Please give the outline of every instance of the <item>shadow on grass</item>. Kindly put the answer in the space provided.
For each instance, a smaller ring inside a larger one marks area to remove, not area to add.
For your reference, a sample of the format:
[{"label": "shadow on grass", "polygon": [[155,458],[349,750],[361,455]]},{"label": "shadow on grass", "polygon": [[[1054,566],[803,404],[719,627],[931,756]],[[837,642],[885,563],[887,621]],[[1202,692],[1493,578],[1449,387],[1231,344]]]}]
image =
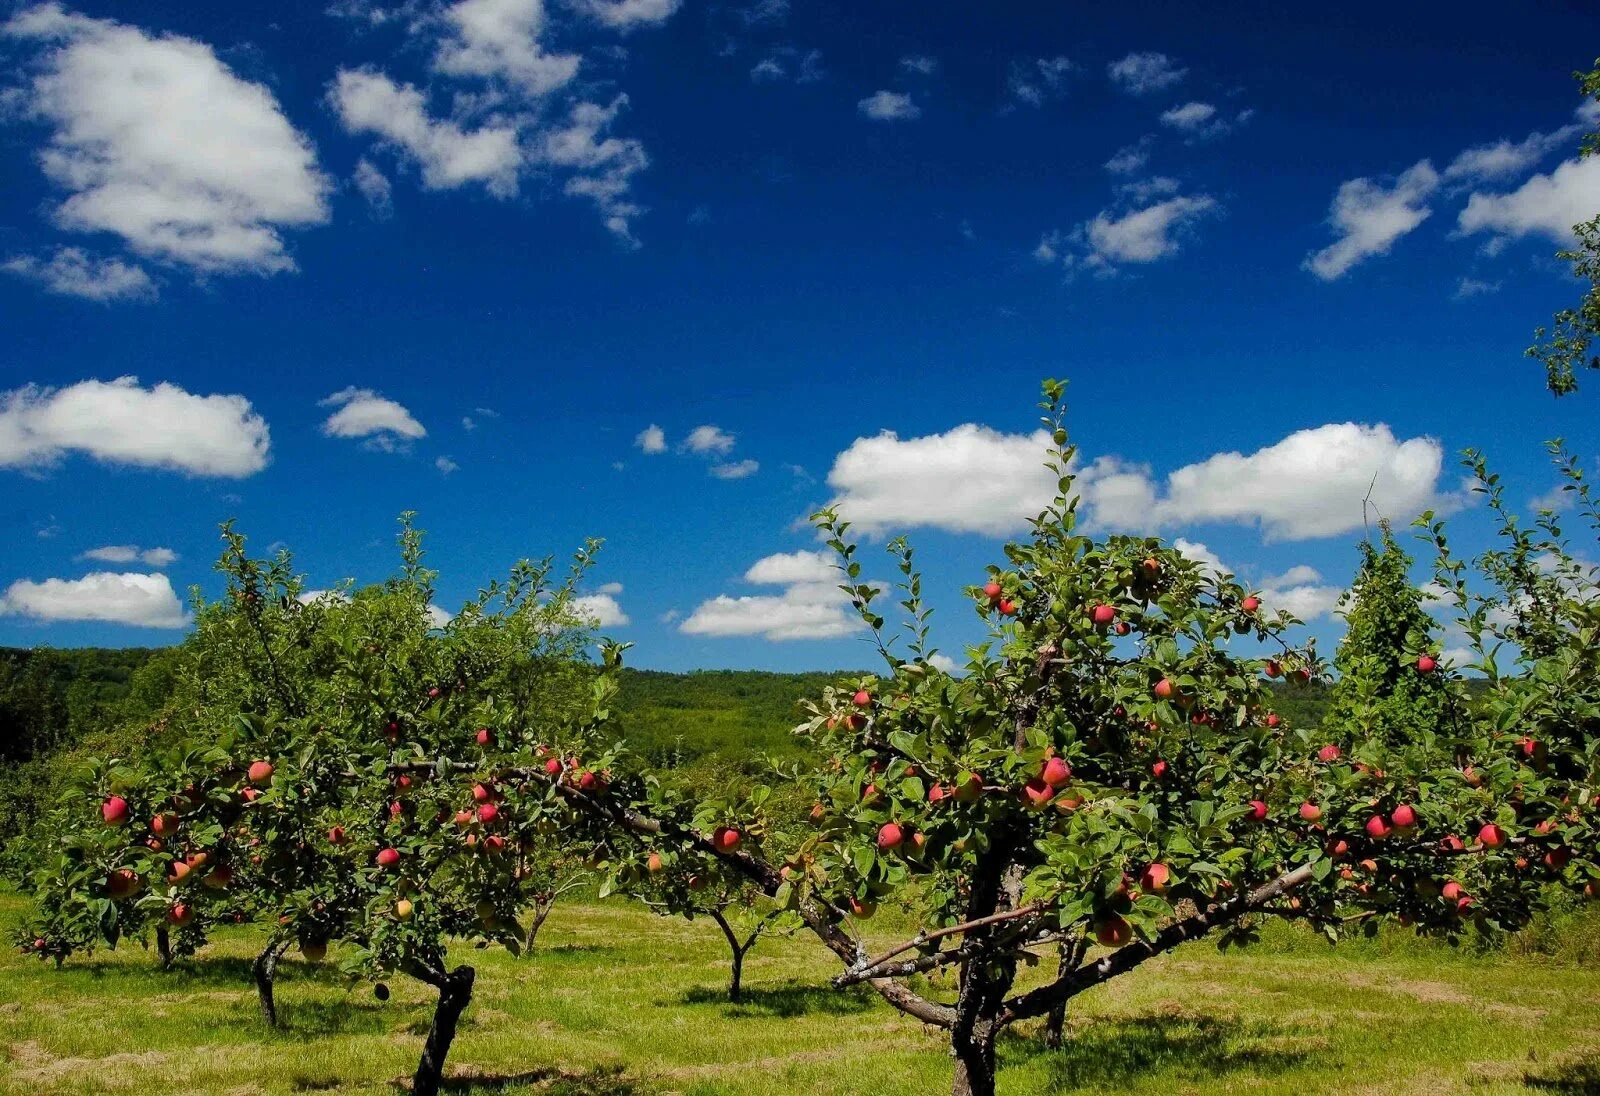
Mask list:
[{"label": "shadow on grass", "polygon": [[261,1029],[275,1037],[299,1041],[308,1035],[317,1037],[362,1034],[382,1034],[393,1030],[396,1010],[379,1005],[352,1001],[278,1001],[279,1027],[270,1029],[255,1008],[255,999],[252,995],[250,1017]]},{"label": "shadow on grass", "polygon": [[789,1018],[813,1014],[848,1015],[862,1012],[871,1007],[871,1001],[857,988],[840,991],[821,986],[792,983],[776,987],[744,987],[740,1003],[729,1002],[726,986],[698,986],[689,990],[674,1003],[689,1005],[720,1005],[727,1017],[762,1016]]},{"label": "shadow on grass", "polygon": [[1600,1055],[1590,1055],[1576,1060],[1550,1066],[1540,1073],[1527,1073],[1523,1081],[1529,1088],[1575,1096],[1600,1096]]},{"label": "shadow on grass", "polygon": [[639,1090],[622,1076],[622,1067],[599,1067],[579,1073],[550,1069],[537,1070],[514,1074],[465,1074],[446,1078],[441,1087],[444,1092],[468,1094],[485,1094],[522,1091],[536,1092],[543,1096],[637,1096]]},{"label": "shadow on grass", "polygon": [[1308,1051],[1282,1046],[1284,1037],[1293,1033],[1269,1024],[1165,1012],[1122,1019],[1097,1021],[1069,1027],[1067,1044],[1053,1051],[1036,1038],[1011,1037],[1001,1045],[1002,1061],[1044,1059],[1054,1089],[1113,1087],[1153,1073],[1168,1073],[1190,1080],[1212,1079],[1243,1071],[1256,1076],[1273,1076],[1302,1064],[1312,1057]]}]

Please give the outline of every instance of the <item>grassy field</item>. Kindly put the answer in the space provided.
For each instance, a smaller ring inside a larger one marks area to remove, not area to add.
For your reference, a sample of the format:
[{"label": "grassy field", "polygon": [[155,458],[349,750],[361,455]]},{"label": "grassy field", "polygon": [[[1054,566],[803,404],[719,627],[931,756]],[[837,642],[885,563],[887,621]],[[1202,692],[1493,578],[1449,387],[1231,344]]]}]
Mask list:
[{"label": "grassy field", "polygon": [[[1003,1045],[1002,1093],[1291,1093],[1600,1092],[1600,981],[1592,968],[1462,956],[1431,949],[1332,951],[1315,943],[1222,956],[1203,942],[1078,999],[1069,1049],[1048,1052],[1024,1033]],[[839,994],[822,987],[832,960],[805,938],[763,942],[746,963],[749,1003],[731,1007],[722,997],[726,966],[715,926],[662,919],[619,901],[558,906],[533,959],[478,952],[479,990],[451,1056],[455,1091],[584,1094],[921,1094],[945,1090],[950,1067],[938,1037],[863,994]],[[256,935],[245,928],[225,935],[194,960],[163,974],[138,945],[70,963],[60,972],[8,950],[0,960],[0,1093],[188,1093],[391,1092],[410,1075],[432,1007],[420,986],[398,977],[389,1003],[302,962],[285,963],[278,992],[286,1028],[274,1033],[259,1021],[247,969]],[[0,931],[7,933],[24,910],[22,899],[0,894]]]}]

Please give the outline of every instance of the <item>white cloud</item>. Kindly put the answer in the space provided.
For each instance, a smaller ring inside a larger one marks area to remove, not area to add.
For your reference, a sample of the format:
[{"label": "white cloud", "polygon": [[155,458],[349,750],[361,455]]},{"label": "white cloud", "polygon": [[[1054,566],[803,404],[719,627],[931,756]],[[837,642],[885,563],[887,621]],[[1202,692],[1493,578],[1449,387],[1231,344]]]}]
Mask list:
[{"label": "white cloud", "polygon": [[567,195],[590,198],[598,208],[608,230],[626,244],[638,246],[631,232],[631,219],[644,211],[627,197],[633,176],[647,167],[650,160],[639,140],[610,136],[608,130],[628,101],[626,95],[619,95],[607,106],[585,101],[574,106],[567,123],[544,134],[539,161],[575,172],[563,187]]},{"label": "white cloud", "polygon": [[0,615],[15,615],[46,622],[105,622],[153,628],[174,629],[187,626],[192,618],[179,601],[166,575],[158,574],[95,572],[78,579],[51,578],[41,581],[17,580],[0,597]]},{"label": "white cloud", "polygon": [[270,445],[269,428],[244,397],[235,395],[196,396],[168,382],[144,389],[133,376],[109,382],[85,381],[59,390],[31,385],[0,395],[0,468],[51,466],[69,452],[81,452],[109,464],[172,469],[192,474],[238,478],[250,475],[266,467]]},{"label": "white cloud", "polygon": [[1157,52],[1133,52],[1108,66],[1108,75],[1114,83],[1127,92],[1137,95],[1149,94],[1166,89],[1181,81],[1187,73],[1187,69],[1181,68],[1167,55]]},{"label": "white cloud", "polygon": [[[1264,579],[1260,586],[1261,601],[1267,611],[1287,611],[1304,622],[1327,615],[1337,607],[1344,592],[1341,587],[1320,585],[1321,576],[1315,569],[1305,565],[1296,565],[1283,574]],[[1178,537],[1172,543],[1173,548],[1186,558],[1198,563],[1215,577],[1237,573],[1204,544]]]},{"label": "white cloud", "polygon": [[1253,110],[1244,110],[1231,118],[1221,115],[1215,106],[1207,102],[1191,101],[1163,112],[1159,118],[1162,124],[1186,134],[1193,139],[1204,140],[1224,135],[1253,117]]},{"label": "white cloud", "polygon": [[1521,141],[1514,143],[1505,139],[1463,150],[1444,170],[1443,177],[1449,181],[1486,182],[1507,179],[1520,175],[1554,152],[1575,145],[1577,139],[1594,120],[1588,116],[1587,109],[1596,107],[1594,101],[1588,99],[1577,112],[1578,120],[1549,133],[1533,132]]},{"label": "white cloud", "polygon": [[1149,263],[1171,256],[1179,250],[1182,234],[1194,223],[1219,209],[1218,203],[1207,195],[1176,197],[1119,215],[1104,210],[1083,227],[1090,248],[1086,261],[1092,266],[1123,263]]},{"label": "white cloud", "polygon": [[[434,70],[447,75],[504,81],[531,96],[542,96],[565,85],[577,75],[581,60],[576,54],[547,54],[539,40],[545,28],[544,0],[461,0],[445,9],[441,17],[449,32],[439,44],[434,60]],[[608,12],[640,8],[638,0],[624,0],[619,4],[592,5]]]},{"label": "white cloud", "polygon": [[905,121],[914,120],[920,117],[921,111],[908,94],[884,90],[880,90],[858,102],[858,110],[864,117],[876,121]]},{"label": "white cloud", "polygon": [[1029,435],[1002,434],[988,427],[968,423],[941,434],[902,439],[890,431],[858,439],[836,457],[827,481],[837,493],[833,501],[844,517],[864,532],[928,526],[954,531],[1001,535],[1021,530],[1054,497],[1055,478],[1043,465],[1050,438],[1041,430]]},{"label": "white cloud", "polygon": [[381,220],[389,218],[393,214],[392,189],[390,181],[371,161],[363,157],[358,163],[353,177],[353,181],[358,191],[366,201],[373,216]]},{"label": "white cloud", "polygon": [[427,606],[426,612],[430,625],[434,628],[445,628],[454,618],[454,614],[432,603]]},{"label": "white cloud", "polygon": [[622,591],[621,585],[612,583],[597,593],[575,597],[571,604],[575,613],[598,628],[608,628],[626,626],[632,622],[616,598]]},{"label": "white cloud", "polygon": [[1126,175],[1136,173],[1144,168],[1149,161],[1153,139],[1149,134],[1139,140],[1118,150],[1103,166],[1109,173]]},{"label": "white cloud", "polygon": [[759,463],[751,458],[735,462],[720,462],[712,465],[709,470],[710,474],[717,478],[725,480],[734,480],[747,478],[759,471]]},{"label": "white cloud", "polygon": [[1459,280],[1453,296],[1457,299],[1468,299],[1474,297],[1492,294],[1500,290],[1502,283],[1498,281],[1490,282],[1463,276]]},{"label": "white cloud", "polygon": [[899,62],[900,69],[904,72],[921,76],[931,76],[938,71],[939,63],[936,58],[925,55],[908,55],[901,58]]},{"label": "white cloud", "polygon": [[647,454],[659,454],[667,451],[667,447],[664,430],[656,424],[650,424],[635,437],[634,445]]},{"label": "white cloud", "polygon": [[1202,543],[1190,541],[1182,537],[1177,537],[1171,545],[1179,554],[1191,561],[1200,565],[1205,570],[1218,577],[1234,573],[1232,568],[1223,563],[1219,556]]},{"label": "white cloud", "polygon": [[1382,513],[1404,520],[1425,508],[1450,504],[1439,494],[1438,481],[1443,465],[1442,447],[1434,438],[1397,439],[1389,427],[1341,423],[1302,430],[1252,454],[1222,453],[1172,472],[1159,491],[1148,470],[1103,457],[1084,471],[1083,482],[1095,522],[1121,529],[1205,522],[1259,524],[1269,540],[1294,540],[1337,535],[1360,527],[1364,517],[1362,502],[1369,492]]},{"label": "white cloud", "polygon": [[688,451],[700,454],[728,454],[735,446],[735,437],[714,425],[707,424],[695,428],[688,436],[683,444]]},{"label": "white cloud", "polygon": [[516,193],[522,157],[515,128],[504,125],[486,125],[470,132],[454,122],[430,117],[422,93],[413,86],[397,84],[385,74],[369,69],[339,71],[329,97],[347,132],[375,134],[412,159],[420,168],[424,187],[437,190],[450,189],[479,182],[497,196],[506,197]]},{"label": "white cloud", "polygon": [[1417,228],[1432,213],[1427,203],[1439,184],[1439,176],[1428,160],[1422,160],[1403,173],[1389,187],[1366,177],[1345,181],[1339,188],[1331,207],[1329,221],[1338,238],[1328,247],[1307,256],[1302,266],[1323,280],[1330,281],[1342,276],[1358,263],[1371,256],[1387,254],[1395,241]]},{"label": "white cloud", "polygon": [[962,668],[954,659],[940,652],[935,652],[927,661],[935,669],[947,674],[956,675]]},{"label": "white cloud", "polygon": [[1008,91],[1015,100],[1034,107],[1042,106],[1050,98],[1058,97],[1064,90],[1066,79],[1076,67],[1065,55],[1048,58],[1038,58],[1029,62],[1015,62],[1011,67],[1008,82]]},{"label": "white cloud", "polygon": [[791,79],[798,84],[814,83],[824,78],[825,74],[821,64],[822,55],[820,50],[814,49],[803,51],[791,46],[778,46],[770,50],[750,71],[751,80],[758,83],[767,83],[783,81]]},{"label": "white cloud", "polygon": [[459,470],[459,464],[446,455],[439,455],[434,462],[434,466],[441,474],[448,475]]},{"label": "white cloud", "polygon": [[660,25],[678,11],[682,0],[582,0],[578,8],[606,26],[625,32],[641,27]]},{"label": "white cloud", "polygon": [[38,159],[47,178],[70,194],[51,211],[58,226],[71,231],[113,233],[142,255],[209,273],[270,273],[294,269],[280,230],[326,222],[329,182],[318,169],[312,143],[291,125],[267,87],[238,78],[206,43],[175,35],[156,36],[131,26],[69,13],[53,2],[23,10],[2,27],[5,35],[42,44],[41,68],[20,98],[27,112],[52,126],[52,136]]},{"label": "white cloud", "polygon": [[782,594],[732,597],[724,594],[701,603],[678,627],[681,632],[694,635],[723,636],[760,636],[773,641],[831,638],[851,634],[863,625],[836,584],[837,576],[824,553],[803,551],[763,557],[750,567],[743,578],[751,584],[785,586]]},{"label": "white cloud", "polygon": [[157,294],[156,285],[143,268],[114,258],[96,257],[77,247],[60,247],[47,259],[29,255],[16,256],[0,264],[0,269],[39,283],[52,293],[100,301],[154,298]]},{"label": "white cloud", "polygon": [[1552,173],[1534,175],[1514,191],[1502,194],[1473,193],[1458,218],[1458,230],[1465,235],[1489,231],[1501,239],[1518,238],[1532,234],[1542,235],[1560,244],[1570,244],[1574,238],[1572,226],[1600,215],[1600,156],[1561,163]]},{"label": "white cloud", "polygon": [[166,547],[143,549],[133,545],[110,545],[89,550],[80,554],[79,558],[101,562],[122,564],[142,562],[147,566],[159,569],[167,567],[178,559],[177,553]]},{"label": "white cloud", "polygon": [[426,436],[426,430],[405,407],[371,390],[352,386],[319,401],[318,407],[333,407],[338,409],[322,424],[323,435],[331,437],[365,439],[369,447],[383,451],[393,451],[416,439]]}]

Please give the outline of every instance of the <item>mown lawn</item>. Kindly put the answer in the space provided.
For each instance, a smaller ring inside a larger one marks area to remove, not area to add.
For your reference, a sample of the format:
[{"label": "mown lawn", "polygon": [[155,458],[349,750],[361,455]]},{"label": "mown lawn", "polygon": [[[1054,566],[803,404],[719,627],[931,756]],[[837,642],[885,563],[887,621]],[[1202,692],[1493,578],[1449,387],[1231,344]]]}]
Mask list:
[{"label": "mown lawn", "polygon": [[[1429,949],[1329,951],[1316,945],[1221,956],[1203,942],[1078,999],[1069,1049],[1050,1053],[1023,1033],[1003,1046],[1002,1093],[1409,1093],[1600,1092],[1600,972],[1582,967],[1475,958]],[[938,1037],[865,995],[826,990],[832,959],[805,938],[764,942],[746,962],[749,1003],[732,1007],[722,998],[726,963],[714,925],[666,920],[620,902],[568,904],[551,916],[536,957],[516,960],[499,951],[475,953],[480,987],[450,1058],[456,1091],[582,1094],[927,1094],[947,1090],[949,1065]],[[285,962],[278,993],[286,1028],[274,1033],[260,1022],[247,970],[256,934],[231,931],[182,968],[163,974],[137,944],[54,969],[9,950],[0,959],[0,1092],[29,1094],[105,1092],[190,1093],[392,1092],[410,1076],[432,1009],[423,987],[396,977],[392,1000],[379,1004],[366,984],[348,988],[328,970]],[[0,930],[7,938],[25,908],[22,899],[0,894]]]}]

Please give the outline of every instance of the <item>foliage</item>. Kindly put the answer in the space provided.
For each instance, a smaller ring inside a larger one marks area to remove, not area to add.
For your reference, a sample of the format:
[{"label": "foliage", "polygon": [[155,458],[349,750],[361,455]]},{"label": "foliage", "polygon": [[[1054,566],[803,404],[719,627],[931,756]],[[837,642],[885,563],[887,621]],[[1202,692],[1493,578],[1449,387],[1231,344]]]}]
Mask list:
[{"label": "foliage", "polygon": [[1347,741],[1364,741],[1373,737],[1392,749],[1420,739],[1455,714],[1449,710],[1455,696],[1445,676],[1437,672],[1439,652],[1432,633],[1436,623],[1424,607],[1424,595],[1410,580],[1411,559],[1396,542],[1386,521],[1380,525],[1380,547],[1363,541],[1361,567],[1346,598],[1347,629],[1334,661],[1338,676],[1331,689],[1331,703],[1325,727]]},{"label": "foliage", "polygon": [[[1600,368],[1600,352],[1595,351],[1594,344],[1600,337],[1600,214],[1572,227],[1578,241],[1575,247],[1558,252],[1556,258],[1572,264],[1572,273],[1579,281],[1588,283],[1578,307],[1555,312],[1552,328],[1539,327],[1535,332],[1536,343],[1525,352],[1546,367],[1549,390],[1557,396],[1569,394],[1577,388],[1577,370],[1581,368]],[[1600,104],[1600,58],[1591,71],[1574,73],[1585,96]],[[1600,155],[1600,129],[1583,137],[1580,157]]]}]

